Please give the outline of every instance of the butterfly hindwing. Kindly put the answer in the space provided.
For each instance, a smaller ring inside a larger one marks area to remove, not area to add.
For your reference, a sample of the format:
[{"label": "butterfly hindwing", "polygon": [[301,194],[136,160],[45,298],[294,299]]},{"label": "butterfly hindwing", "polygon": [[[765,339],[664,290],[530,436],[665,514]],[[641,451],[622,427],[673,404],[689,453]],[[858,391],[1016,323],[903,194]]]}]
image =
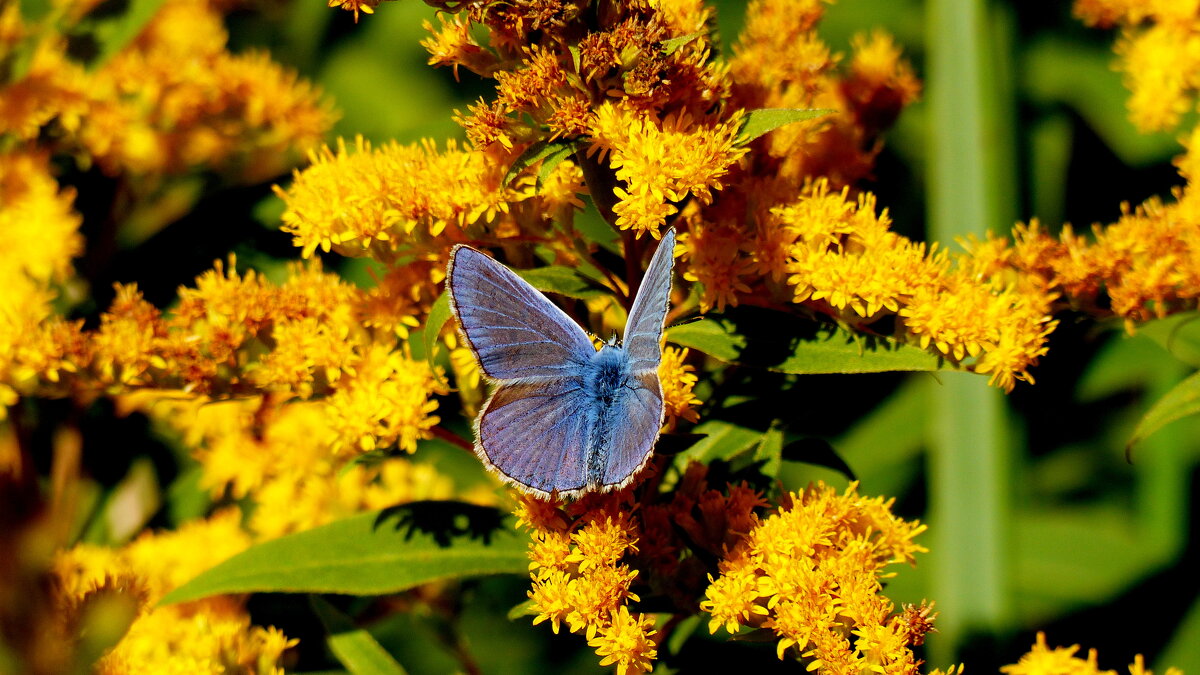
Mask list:
[{"label": "butterfly hindwing", "polygon": [[675,232],[673,228],[666,231],[649,265],[630,312],[623,341],[623,347],[629,355],[631,371],[638,372],[657,369],[661,359],[661,340],[665,317],[669,306]]},{"label": "butterfly hindwing", "polygon": [[618,487],[628,483],[647,461],[651,455],[662,424],[663,414],[663,402],[660,383],[656,371],[632,376],[627,393],[615,405],[611,418],[616,421],[607,433],[608,445],[602,484],[607,487]]},{"label": "butterfly hindwing", "polygon": [[573,374],[590,359],[595,350],[584,331],[559,308],[517,275],[479,251],[464,245],[453,250],[448,271],[448,285],[452,307],[468,343],[484,373],[492,379],[507,380],[564,376]]},{"label": "butterfly hindwing", "polygon": [[477,424],[477,452],[494,468],[506,477],[536,492],[569,494],[583,489],[586,484],[586,455],[593,428],[588,400],[578,379],[564,379],[500,384],[480,413]]}]

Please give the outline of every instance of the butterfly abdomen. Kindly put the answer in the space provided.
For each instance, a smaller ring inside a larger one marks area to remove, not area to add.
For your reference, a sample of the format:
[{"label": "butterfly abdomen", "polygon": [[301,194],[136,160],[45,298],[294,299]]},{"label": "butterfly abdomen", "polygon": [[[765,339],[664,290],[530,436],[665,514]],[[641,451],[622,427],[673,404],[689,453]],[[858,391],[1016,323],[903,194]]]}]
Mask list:
[{"label": "butterfly abdomen", "polygon": [[616,413],[620,410],[624,397],[629,395],[628,381],[630,377],[628,354],[620,347],[605,345],[595,354],[583,379],[584,391],[590,402],[590,413],[593,417],[585,456],[586,480],[589,487],[594,488],[603,485],[605,472],[612,450],[610,446],[615,426],[620,423]]}]

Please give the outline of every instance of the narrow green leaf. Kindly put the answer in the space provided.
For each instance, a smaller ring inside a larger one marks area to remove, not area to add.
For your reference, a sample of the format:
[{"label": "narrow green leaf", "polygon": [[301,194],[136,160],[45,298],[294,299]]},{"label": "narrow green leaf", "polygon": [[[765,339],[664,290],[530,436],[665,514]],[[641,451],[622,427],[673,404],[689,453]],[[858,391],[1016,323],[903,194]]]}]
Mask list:
[{"label": "narrow green leaf", "polygon": [[747,143],[773,130],[788,124],[818,118],[833,113],[833,109],[790,109],[784,108],[772,109],[768,108],[749,111],[746,116],[739,137],[739,143]]},{"label": "narrow green leaf", "polygon": [[366,513],[256,545],[209,570],[171,592],[163,600],[164,605],[221,594],[263,592],[305,592],[371,595],[394,593],[436,580],[527,571],[526,539],[516,536],[498,509],[451,501],[422,501]]},{"label": "narrow green leaf", "polygon": [[446,322],[450,320],[452,315],[448,293],[444,292],[433,302],[422,333],[425,356],[432,372],[436,373],[436,350],[441,332]]},{"label": "narrow green leaf", "polygon": [[[668,340],[676,344],[695,349],[725,362],[796,374],[885,372],[890,371],[933,371],[950,367],[942,358],[927,351],[886,338],[864,337],[799,319],[787,314],[754,308],[739,308],[720,316],[712,315],[708,318],[674,327],[668,331]],[[856,336],[865,340],[856,343]]]},{"label": "narrow green leaf", "polygon": [[352,675],[405,675],[406,671],[375,639],[368,631],[354,626],[351,620],[322,598],[318,596],[310,596],[310,604],[328,633],[327,642],[330,650]]},{"label": "narrow green leaf", "polygon": [[[927,445],[929,502],[931,591],[942,611],[938,634],[926,642],[930,663],[949,661],[967,635],[1004,633],[1011,625],[1012,590],[1009,564],[1014,546],[1009,540],[1010,491],[1016,482],[1007,474],[1015,466],[1002,394],[981,377],[965,373],[947,373],[933,390]],[[925,13],[929,35],[928,65],[927,149],[929,180],[926,184],[930,240],[948,242],[971,235],[982,237],[989,227],[1016,220],[1016,164],[1010,148],[1018,147],[1013,92],[1014,53],[1011,6],[979,0],[930,0]]]},{"label": "narrow green leaf", "polygon": [[1152,405],[1139,422],[1127,446],[1127,452],[1137,443],[1167,424],[1185,417],[1200,413],[1200,372],[1193,374],[1178,384]]},{"label": "narrow green leaf", "polygon": [[583,300],[589,300],[607,295],[606,291],[598,288],[588,279],[579,274],[576,270],[563,266],[549,266],[525,270],[514,270],[518,275],[539,291],[554,293],[568,297]]},{"label": "narrow green leaf", "polygon": [[533,144],[522,153],[509,168],[503,179],[503,184],[508,185],[520,174],[528,168],[538,162],[542,162],[538,175],[538,181],[539,185],[556,165],[573,154],[575,150],[576,142],[572,140],[558,140],[550,142],[540,141]]},{"label": "narrow green leaf", "polygon": [[534,616],[538,614],[534,609],[534,604],[532,599],[528,599],[511,608],[506,615],[509,620],[515,620],[525,616]]}]

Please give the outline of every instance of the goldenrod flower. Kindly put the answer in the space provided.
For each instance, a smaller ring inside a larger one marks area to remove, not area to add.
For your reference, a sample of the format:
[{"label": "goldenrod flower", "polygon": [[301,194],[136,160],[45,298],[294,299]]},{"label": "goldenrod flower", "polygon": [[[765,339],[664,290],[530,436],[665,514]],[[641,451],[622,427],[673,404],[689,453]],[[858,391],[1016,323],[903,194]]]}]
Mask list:
[{"label": "goldenrod flower", "polygon": [[653,618],[642,614],[633,617],[625,605],[612,612],[608,626],[598,629],[596,636],[590,639],[588,644],[596,649],[598,655],[603,657],[600,666],[616,665],[616,673],[620,675],[648,672],[652,670],[651,661],[657,657],[656,645],[651,636],[655,634]]},{"label": "goldenrod flower", "polygon": [[712,190],[722,188],[722,179],[745,153],[746,148],[735,143],[741,124],[740,113],[714,123],[696,120],[686,113],[671,114],[659,123],[646,119],[642,111],[631,106],[606,102],[596,110],[592,128],[590,152],[599,151],[601,157],[607,157],[617,179],[625,182],[625,187],[613,188],[618,201],[613,210],[617,216],[616,225],[623,229],[632,229],[639,235],[648,231],[656,238],[667,217],[679,211],[672,202],[680,202],[691,193],[704,205],[712,201]]},{"label": "goldenrod flower", "polygon": [[754,264],[740,253],[739,246],[741,239],[739,231],[731,225],[714,225],[692,217],[689,221],[689,231],[679,236],[679,246],[684,248],[683,259],[687,264],[683,272],[683,279],[701,284],[702,291],[700,303],[702,311],[708,311],[715,307],[717,311],[723,311],[726,306],[738,304],[739,296],[750,293],[751,289],[748,284]]},{"label": "goldenrod flower", "polygon": [[0,154],[0,236],[6,243],[6,254],[0,266],[0,347],[0,419],[5,416],[5,408],[17,400],[19,392],[31,390],[41,380],[56,385],[64,375],[75,372],[87,362],[78,323],[68,323],[55,316],[52,305],[57,295],[54,285],[68,281],[71,274],[71,260],[82,251],[83,242],[78,232],[81,219],[73,210],[74,191],[61,188],[50,173],[49,157],[44,153],[33,151],[15,151]]},{"label": "goldenrod flower", "polygon": [[456,232],[479,221],[491,222],[508,209],[508,203],[523,197],[501,183],[505,171],[480,151],[459,150],[452,141],[444,152],[438,152],[431,142],[406,147],[392,142],[374,150],[364,139],[358,138],[352,151],[340,140],[336,151],[326,148],[311,156],[312,166],[297,172],[289,189],[276,188],[277,194],[287,202],[283,229],[290,233],[307,258],[319,247],[352,256],[371,255],[387,263],[403,254],[445,250],[462,235],[451,235],[448,241],[436,245],[432,242],[451,226]]},{"label": "goldenrod flower", "polygon": [[181,0],[165,4],[135,40],[94,73],[87,85],[89,107],[79,126],[79,142],[107,173],[181,173],[200,166],[227,172],[244,181],[265,180],[289,168],[303,153],[316,145],[335,119],[316,88],[260,53],[231,54],[226,49],[227,36],[219,11],[207,0]]},{"label": "goldenrod flower", "polygon": [[373,344],[366,347],[355,367],[354,374],[335,384],[336,389],[327,401],[330,424],[338,438],[362,451],[370,451],[379,446],[396,446],[405,452],[414,453],[418,439],[429,438],[429,429],[438,424],[439,418],[432,414],[437,408],[437,402],[430,397],[440,390],[426,362],[413,360],[385,345]]},{"label": "goldenrod flower", "polygon": [[[1081,646],[1049,648],[1044,633],[1039,632],[1035,643],[1029,652],[1021,657],[1018,663],[1001,667],[1001,672],[1010,675],[1116,675],[1114,670],[1100,670],[1098,663],[1098,652],[1094,649],[1089,650],[1086,660],[1075,655]],[[1145,669],[1142,655],[1137,655],[1135,662],[1129,666],[1130,675],[1152,675],[1151,671]],[[1182,671],[1176,668],[1167,668],[1166,675],[1182,675]]]},{"label": "goldenrod flower", "polygon": [[1128,0],[1075,0],[1074,12],[1087,23],[1104,28],[1120,25],[1121,31],[1115,50],[1118,56],[1117,69],[1123,72],[1131,95],[1127,105],[1134,124],[1146,131],[1168,130],[1176,126],[1184,114],[1197,108],[1197,97],[1200,93],[1200,25],[1196,21],[1196,7],[1194,2],[1132,2]]},{"label": "goldenrod flower", "polygon": [[[711,582],[700,608],[710,613],[709,632],[723,626],[732,633],[744,625],[769,628],[777,634],[780,659],[789,648],[806,660],[810,669],[916,673],[916,662],[911,652],[930,625],[892,616],[892,604],[880,595],[883,567],[896,562],[912,562],[914,553],[925,550],[911,540],[926,527],[899,519],[890,513],[891,501],[858,497],[854,483],[841,495],[821,483],[787,497],[778,512],[764,519],[732,546],[721,563],[721,576]],[[846,636],[847,629],[856,637],[852,640]]]},{"label": "goldenrod flower", "polygon": [[365,14],[373,14],[375,9],[383,0],[329,0],[328,6],[332,8],[341,8],[347,11],[353,11],[356,23],[358,20],[360,11]]},{"label": "goldenrod flower", "polygon": [[709,578],[711,584],[706,593],[706,599],[699,604],[699,608],[711,615],[708,625],[710,633],[715,633],[718,627],[723,627],[731,634],[737,633],[741,626],[761,622],[762,618],[768,615],[768,608],[759,600],[769,596],[764,579],[758,575],[754,569],[743,565],[730,565],[730,570],[724,573],[717,579]]},{"label": "goldenrod flower", "polygon": [[698,380],[694,367],[685,363],[690,350],[665,347],[662,352],[662,360],[659,367],[659,377],[662,388],[665,412],[668,427],[673,425],[676,419],[685,419],[695,423],[698,419],[698,412],[692,407],[703,403],[691,392]]}]

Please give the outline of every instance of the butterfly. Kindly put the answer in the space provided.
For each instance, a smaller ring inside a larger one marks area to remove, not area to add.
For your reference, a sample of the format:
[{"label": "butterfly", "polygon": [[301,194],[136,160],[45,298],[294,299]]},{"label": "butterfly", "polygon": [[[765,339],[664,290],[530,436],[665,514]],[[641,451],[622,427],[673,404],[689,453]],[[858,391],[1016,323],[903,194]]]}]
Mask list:
[{"label": "butterfly", "polygon": [[597,350],[586,332],[561,309],[517,275],[482,252],[461,244],[451,251],[446,283],[451,307],[465,341],[494,389],[475,420],[475,452],[487,467],[526,492],[542,496],[578,496],[587,492],[617,489],[630,483],[650,458],[664,419],[663,394],[657,371],[662,357],[660,343],[669,302],[675,233],[672,228],[665,233],[651,261],[629,314],[623,342],[614,338]]}]

